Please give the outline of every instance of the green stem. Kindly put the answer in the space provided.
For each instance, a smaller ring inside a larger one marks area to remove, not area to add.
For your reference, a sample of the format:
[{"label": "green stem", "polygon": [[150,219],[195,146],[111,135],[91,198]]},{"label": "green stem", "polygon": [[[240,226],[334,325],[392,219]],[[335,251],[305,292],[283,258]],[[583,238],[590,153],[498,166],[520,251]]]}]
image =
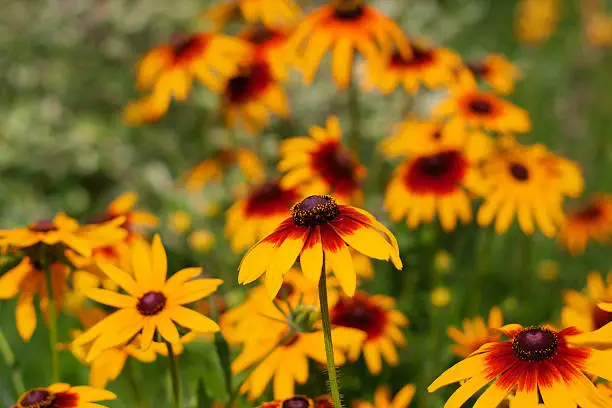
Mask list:
[{"label": "green stem", "polygon": [[57,315],[55,305],[55,300],[53,290],[52,272],[50,263],[47,257],[47,247],[42,244],[41,249],[40,259],[45,271],[46,282],[48,301],[49,325],[49,345],[51,357],[51,373],[52,383],[58,383],[60,379],[59,364],[59,356],[57,346],[58,341],[57,340]]},{"label": "green stem", "polygon": [[178,366],[178,361],[173,349],[172,344],[166,341],[165,342],[168,353],[169,362],[172,385],[173,401],[173,408],[181,408],[182,405],[181,398],[180,382]]},{"label": "green stem", "polygon": [[7,366],[11,369],[13,386],[16,394],[18,396],[22,395],[25,391],[21,372],[19,366],[16,361],[14,354],[3,332],[2,328],[0,328],[0,352]]},{"label": "green stem", "polygon": [[359,103],[359,91],[355,82],[351,79],[348,89],[348,98],[347,105],[350,124],[350,132],[349,145],[355,154],[359,155],[361,142],[361,131],[360,133],[361,121]]},{"label": "green stem", "polygon": [[325,265],[325,260],[324,258],[319,285],[319,292],[321,315],[323,326],[324,339],[329,381],[329,385],[333,402],[335,408],[342,408],[336,369],[335,364],[332,339],[327,292]]}]

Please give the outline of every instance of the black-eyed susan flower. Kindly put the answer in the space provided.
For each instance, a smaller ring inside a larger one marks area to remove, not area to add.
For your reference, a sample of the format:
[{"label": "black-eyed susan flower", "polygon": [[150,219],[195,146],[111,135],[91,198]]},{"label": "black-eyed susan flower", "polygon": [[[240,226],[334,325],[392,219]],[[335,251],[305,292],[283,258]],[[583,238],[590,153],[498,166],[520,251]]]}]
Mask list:
[{"label": "black-eyed susan flower", "polygon": [[348,349],[348,360],[355,361],[363,353],[366,364],[370,372],[376,375],[381,372],[383,359],[389,364],[395,367],[399,362],[396,346],[403,346],[407,343],[401,329],[409,323],[402,313],[395,309],[395,302],[393,298],[381,295],[370,296],[364,292],[358,292],[352,297],[340,296],[330,309],[330,316],[331,324],[335,327],[346,327],[356,329],[365,333],[366,337],[362,344],[351,345]]},{"label": "black-eyed susan flower", "polygon": [[256,23],[260,22],[269,27],[289,26],[297,21],[301,15],[301,8],[291,0],[230,0],[224,3],[213,5],[203,12],[203,17],[213,22],[217,30],[222,29],[230,20],[241,19],[250,23]]},{"label": "black-eyed susan flower", "polygon": [[278,80],[285,80],[287,77],[287,67],[295,62],[295,57],[287,46],[287,41],[290,34],[290,30],[278,27],[272,28],[258,24],[255,24],[243,30],[240,34],[240,38],[249,43],[253,47],[254,58],[267,62],[270,67],[273,77]]},{"label": "black-eyed susan flower", "polygon": [[222,108],[224,112],[226,127],[235,128],[239,118],[248,134],[255,134],[260,130],[268,125],[271,113],[285,119],[289,114],[289,105],[286,93],[280,82],[274,76],[272,67],[268,61],[262,58],[254,58],[249,61],[240,64],[238,71],[226,81],[222,93]]},{"label": "black-eyed susan flower", "polygon": [[500,54],[490,54],[478,61],[468,62],[466,66],[476,78],[483,81],[496,91],[503,94],[509,94],[513,92],[516,80],[520,77],[520,71],[518,67],[512,63],[504,56]]},{"label": "black-eyed susan flower", "polygon": [[526,406],[536,406],[540,395],[547,407],[575,407],[575,405],[604,408],[610,406],[604,395],[598,390],[586,374],[607,379],[612,378],[612,354],[575,344],[574,341],[581,332],[573,327],[558,331],[546,327],[534,326],[524,328],[516,323],[500,328],[509,340],[487,343],[475,352],[443,373],[428,387],[428,391],[432,392],[443,386],[457,382],[463,382],[460,388],[453,393],[446,403],[446,408],[459,408],[477,392],[488,384],[492,383],[477,400],[474,407],[479,408],[495,408],[510,394],[515,390],[517,402],[527,404]]},{"label": "black-eyed susan flower", "polygon": [[332,48],[332,74],[336,84],[340,88],[346,88],[350,82],[353,65],[353,55],[355,50],[365,57],[369,66],[377,70],[381,63],[383,53],[391,53],[394,47],[409,56],[409,46],[404,34],[395,22],[362,0],[332,0],[328,4],[318,8],[305,17],[297,27],[290,40],[291,47],[296,50],[299,60],[299,65],[305,83],[310,84],[313,80],[322,59],[328,50]]},{"label": "black-eyed susan flower", "polygon": [[172,100],[181,101],[186,100],[191,91],[194,78],[214,92],[221,92],[226,79],[235,74],[238,62],[249,56],[251,51],[248,45],[238,38],[209,33],[192,33],[173,37],[169,43],[163,44],[148,52],[137,65],[137,87],[142,91],[150,93],[144,98],[128,104],[124,112],[125,121],[134,124],[155,120],[162,116],[167,110]]},{"label": "black-eyed susan flower", "polygon": [[[16,325],[21,338],[26,341],[30,340],[37,326],[36,310],[34,305],[35,297],[38,297],[40,309],[48,321],[49,303],[48,290],[46,282],[46,274],[44,266],[26,256],[14,267],[0,277],[0,299],[8,299],[18,296],[15,312]],[[64,294],[68,291],[67,278],[70,272],[69,267],[59,262],[53,262],[50,266],[51,278],[55,308],[57,312],[63,305]]]},{"label": "black-eyed susan flower", "polygon": [[472,209],[469,194],[479,194],[483,191],[484,183],[479,167],[488,150],[485,146],[489,146],[488,137],[483,134],[467,138],[461,134],[449,134],[449,140],[444,139],[440,136],[436,147],[429,152],[409,157],[395,170],[394,175],[388,186],[384,204],[392,220],[397,221],[406,218],[408,228],[415,228],[423,222],[430,223],[437,215],[444,230],[454,230],[458,220],[466,224],[472,220]]},{"label": "black-eyed susan flower", "polygon": [[462,71],[459,80],[451,87],[449,96],[434,107],[433,114],[434,118],[446,118],[451,117],[472,128],[480,128],[491,131],[504,132],[516,132],[521,133],[528,132],[531,128],[531,121],[527,111],[508,102],[492,92],[478,89],[474,78],[468,71]]},{"label": "black-eyed susan flower", "polygon": [[[231,368],[234,373],[242,372],[252,366],[256,366],[239,390],[247,395],[250,401],[259,397],[265,390],[269,383],[273,382],[273,394],[275,399],[283,399],[290,398],[295,395],[295,383],[303,384],[308,380],[309,372],[309,359],[322,365],[326,364],[323,331],[319,330],[308,332],[296,332],[287,330],[275,338],[267,336],[258,341],[254,340],[247,344],[239,355],[233,360]],[[345,350],[349,345],[362,342],[364,335],[360,331],[347,328],[334,328],[332,332],[334,351],[334,361],[336,365],[343,365],[346,361]]]},{"label": "black-eyed susan flower", "polygon": [[307,396],[297,395],[286,398],[268,402],[264,402],[264,403],[258,406],[258,408],[316,408],[315,401]]},{"label": "black-eyed susan flower", "polygon": [[575,255],[584,252],[589,240],[605,243],[609,241],[612,236],[612,195],[599,194],[592,197],[586,202],[581,205],[567,212],[563,226],[559,233],[559,240],[564,247],[571,253]]},{"label": "black-eyed susan flower", "polygon": [[191,232],[188,238],[188,244],[190,248],[196,251],[205,253],[211,250],[214,246],[216,241],[215,236],[211,231],[203,229],[198,229]]},{"label": "black-eyed susan flower", "polygon": [[390,389],[387,385],[378,386],[375,392],[373,403],[362,401],[357,401],[354,404],[354,408],[407,408],[412,402],[416,389],[415,385],[409,384],[399,390],[393,398]]},{"label": "black-eyed susan flower", "polygon": [[[601,309],[598,305],[603,302],[608,302],[612,301],[612,284],[605,282],[599,272],[590,272],[587,278],[587,284],[584,291],[567,290],[564,294],[564,299],[565,305],[561,313],[561,320],[564,327],[568,327],[573,326],[584,332],[588,332],[599,329],[612,321],[612,313]],[[612,274],[608,274],[607,282],[612,282]]]},{"label": "black-eyed susan flower", "polygon": [[113,200],[109,203],[104,212],[100,217],[96,217],[96,222],[105,222],[118,217],[124,217],[124,222],[119,226],[128,232],[128,239],[135,235],[137,235],[148,229],[157,228],[159,221],[158,217],[151,213],[146,211],[138,210],[134,208],[138,200],[138,195],[134,192],[126,192]]},{"label": "black-eyed susan flower", "polygon": [[391,261],[398,270],[402,268],[397,242],[391,231],[366,211],[350,206],[337,204],[336,200],[329,196],[313,195],[294,205],[291,210],[291,216],[283,221],[274,231],[251,248],[243,258],[239,267],[239,283],[246,284],[258,279],[262,274],[266,274],[265,283],[270,297],[275,298],[283,282],[283,277],[299,256],[302,270],[306,277],[317,283],[319,279],[325,263],[329,263],[342,289],[350,296],[354,294],[356,286],[356,276],[348,246],[372,258]]},{"label": "black-eyed susan flower", "polygon": [[366,176],[366,169],[358,161],[357,157],[346,147],[341,142],[341,131],[337,117],[332,116],[327,119],[326,127],[312,126],[309,131],[311,137],[297,137],[288,139],[282,142],[280,148],[281,159],[278,165],[278,170],[286,172],[281,181],[282,185],[290,188],[306,184],[310,190],[317,193],[330,193],[344,201],[348,201],[352,198],[358,199],[360,195],[360,181]]},{"label": "black-eyed susan flower", "polygon": [[529,44],[538,44],[548,39],[554,31],[559,20],[561,4],[560,0],[521,0],[517,5],[514,23],[514,31],[519,41]]},{"label": "black-eyed susan flower", "polygon": [[[53,247],[69,248],[85,256],[90,256],[94,248],[101,247],[118,241],[125,237],[126,232],[118,227],[125,221],[122,216],[100,224],[82,226],[75,220],[63,213],[59,213],[51,220],[41,220],[30,224],[26,227],[7,230],[0,230],[0,246],[14,250],[28,251],[38,244]],[[38,254],[27,254],[33,257]]]},{"label": "black-eyed susan flower", "polygon": [[243,250],[268,234],[290,215],[290,208],[301,196],[297,189],[283,187],[278,179],[273,179],[253,187],[246,197],[235,202],[226,213],[226,221],[225,230],[226,234],[231,240],[232,249],[237,252]]},{"label": "black-eyed susan flower", "polygon": [[72,386],[66,383],[57,383],[46,387],[34,388],[23,394],[12,408],[78,408],[99,407],[101,406],[95,402],[115,399],[116,395],[112,392],[87,386]]},{"label": "black-eyed susan flower", "polygon": [[252,183],[262,183],[265,177],[264,164],[254,151],[244,148],[237,149],[222,149],[216,152],[212,157],[205,160],[193,167],[183,178],[182,183],[189,192],[195,192],[199,191],[209,183],[221,181],[225,172],[237,167],[241,172],[245,179]]},{"label": "black-eyed susan flower", "polygon": [[485,184],[484,202],[479,209],[477,216],[478,224],[482,226],[489,225],[496,216],[495,229],[498,234],[506,232],[516,214],[520,228],[526,234],[533,234],[536,223],[545,236],[553,237],[565,218],[562,209],[565,196],[575,197],[583,190],[584,184],[581,173],[577,165],[548,151],[543,145],[523,146],[516,145],[509,148],[500,150],[491,155],[483,165]]},{"label": "black-eyed susan flower", "polygon": [[488,319],[486,323],[481,316],[470,319],[464,319],[462,323],[462,330],[454,326],[449,326],[447,330],[447,335],[456,343],[451,346],[452,353],[462,358],[466,358],[485,344],[498,341],[501,337],[501,333],[497,330],[503,326],[503,316],[500,307],[492,307],[489,313]]},{"label": "black-eyed susan flower", "polygon": [[368,72],[364,86],[368,88],[373,87],[387,93],[394,91],[398,86],[402,86],[407,93],[414,93],[418,91],[421,84],[431,89],[437,89],[455,82],[455,70],[461,65],[461,59],[456,53],[445,48],[430,46],[421,41],[411,40],[410,45],[411,53],[403,53],[397,50],[384,57],[380,67],[368,67]]},{"label": "black-eyed susan flower", "polygon": [[219,330],[218,325],[208,318],[183,305],[194,302],[214,292],[222,282],[220,279],[196,279],[201,273],[201,268],[186,268],[179,271],[166,280],[167,272],[166,253],[158,234],[150,247],[139,240],[135,242],[131,254],[133,273],[134,277],[111,264],[101,262],[99,266],[106,275],[120,286],[128,294],[123,294],[103,289],[94,288],[87,291],[85,295],[96,301],[119,309],[89,329],[74,341],[74,345],[78,346],[93,342],[86,358],[90,362],[104,350],[124,343],[136,335],[141,334],[142,349],[146,349],[150,346],[156,331],[167,341],[172,344],[180,343],[180,339],[176,324],[197,332],[214,332]]}]

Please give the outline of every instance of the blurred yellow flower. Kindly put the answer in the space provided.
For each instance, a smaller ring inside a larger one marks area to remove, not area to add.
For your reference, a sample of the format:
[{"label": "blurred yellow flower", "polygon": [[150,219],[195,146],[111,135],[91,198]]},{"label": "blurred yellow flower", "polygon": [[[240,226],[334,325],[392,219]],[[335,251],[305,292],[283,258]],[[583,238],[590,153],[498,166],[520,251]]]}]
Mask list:
[{"label": "blurred yellow flower", "polygon": [[515,20],[515,33],[519,41],[529,44],[538,44],[548,39],[554,30],[559,20],[561,4],[560,0],[521,0],[517,5]]},{"label": "blurred yellow flower", "polygon": [[591,240],[602,243],[608,243],[612,238],[612,194],[596,194],[580,206],[573,209],[567,212],[563,226],[559,233],[559,240],[567,249],[571,254],[576,255],[584,252],[589,240]]},{"label": "blurred yellow flower", "polygon": [[546,259],[539,262],[536,273],[540,279],[547,281],[551,281],[557,279],[559,272],[559,263],[553,260]]},{"label": "blurred yellow flower", "polygon": [[178,234],[183,234],[187,232],[191,227],[192,223],[192,219],[191,214],[184,210],[180,210],[174,212],[170,214],[169,219],[169,225],[171,230]]},{"label": "blurred yellow flower", "polygon": [[466,358],[481,347],[484,344],[497,341],[501,338],[501,333],[497,330],[503,326],[503,317],[500,307],[493,307],[490,311],[486,325],[482,317],[478,316],[471,319],[464,319],[462,325],[463,331],[454,326],[449,326],[447,330],[448,336],[458,344],[451,345],[451,349],[454,354],[462,358]]},{"label": "blurred yellow flower", "polygon": [[245,22],[254,23],[260,22],[269,27],[286,26],[296,22],[301,15],[301,8],[291,0],[230,0],[223,3],[211,5],[204,11],[203,17],[213,22],[216,30],[220,30],[227,25],[230,21],[242,18]]},{"label": "blurred yellow flower", "polygon": [[216,241],[214,234],[210,231],[201,229],[196,230],[192,231],[188,238],[188,245],[193,249],[200,252],[207,252],[214,246]]},{"label": "blurred yellow flower", "polygon": [[433,306],[441,308],[446,306],[450,303],[451,299],[451,293],[448,288],[439,286],[433,289],[431,293],[431,302]]},{"label": "blurred yellow flower", "polygon": [[520,71],[518,67],[512,63],[508,61],[506,57],[501,54],[490,54],[479,61],[469,62],[466,66],[476,78],[483,81],[496,91],[503,94],[509,94],[513,92],[516,80],[521,76]]},{"label": "blurred yellow flower", "polygon": [[612,274],[608,274],[606,283],[599,272],[589,272],[587,279],[587,285],[584,291],[580,292],[573,290],[567,290],[563,296],[565,305],[561,312],[561,320],[564,327],[568,327],[573,326],[584,332],[589,332],[599,329],[612,321],[612,313],[601,309],[598,304],[608,302],[612,302],[612,283]]},{"label": "blurred yellow flower", "polygon": [[373,404],[369,402],[361,401],[357,401],[353,404],[354,408],[407,408],[412,402],[416,389],[415,385],[409,384],[405,386],[392,398],[390,388],[386,385],[378,386],[375,392]]},{"label": "blurred yellow flower", "polygon": [[437,270],[435,271],[443,273],[446,272],[451,268],[453,259],[451,254],[447,251],[443,250],[436,251],[434,258],[434,268]]},{"label": "blurred yellow flower", "polygon": [[588,42],[593,45],[605,47],[608,47],[612,46],[612,16],[602,11],[600,11],[589,16],[585,19],[586,23],[585,31]]}]

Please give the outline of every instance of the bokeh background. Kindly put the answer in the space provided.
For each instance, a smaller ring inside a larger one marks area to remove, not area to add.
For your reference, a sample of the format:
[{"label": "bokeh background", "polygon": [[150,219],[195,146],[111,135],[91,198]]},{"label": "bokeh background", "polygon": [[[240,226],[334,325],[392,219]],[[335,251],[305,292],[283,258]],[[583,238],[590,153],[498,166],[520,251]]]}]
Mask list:
[{"label": "bokeh background", "polygon": [[[221,289],[229,304],[239,302],[246,290],[237,286],[236,268],[241,256],[232,253],[223,233],[224,213],[245,181],[235,169],[220,183],[192,196],[177,187],[177,180],[194,165],[237,138],[241,144],[254,149],[274,173],[279,139],[306,134],[309,125],[323,124],[328,114],[337,114],[347,130],[346,92],[336,92],[327,69],[322,69],[314,85],[307,88],[298,81],[288,83],[292,115],[288,121],[278,121],[255,137],[227,131],[223,124],[218,97],[197,86],[187,102],[173,105],[161,121],[133,128],[122,121],[121,110],[128,101],[136,97],[133,68],[142,54],[174,33],[208,26],[198,16],[210,2],[190,0],[26,0],[3,2],[0,21],[0,227],[10,228],[63,211],[83,220],[101,210],[114,198],[127,190],[139,193],[139,207],[161,217],[161,233],[169,250],[170,268],[201,264],[209,275],[226,279]],[[413,381],[420,389],[415,407],[442,407],[445,391],[427,396],[422,389],[452,361],[446,327],[459,324],[463,318],[487,314],[492,305],[501,305],[506,321],[527,324],[558,321],[563,288],[583,288],[588,271],[612,271],[610,248],[591,243],[586,254],[574,258],[541,233],[527,238],[514,227],[502,237],[472,224],[446,234],[433,224],[410,232],[403,223],[392,227],[400,243],[405,266],[401,273],[382,263],[375,263],[377,278],[364,286],[369,292],[393,295],[409,319],[408,346],[400,350],[402,365],[385,369],[380,377],[370,377],[362,362],[342,370],[342,389],[348,399],[370,396],[377,384],[389,383],[394,389]],[[552,150],[582,164],[588,192],[612,189],[611,141],[612,23],[604,13],[595,21],[584,17],[584,7],[599,7],[605,14],[605,1],[541,1],[554,4],[557,15],[548,26],[530,23],[518,9],[530,1],[458,0],[373,1],[410,35],[431,39],[470,60],[494,52],[502,53],[521,68],[523,77],[509,99],[530,112],[534,130],[519,140],[525,143],[543,142]],[[360,100],[362,142],[360,156],[364,165],[372,161],[376,146],[407,113],[423,111],[438,98],[426,91],[412,98],[399,91],[392,95],[362,94]],[[26,386],[45,385],[49,377],[49,359],[42,322],[30,343],[22,343],[15,330],[13,301],[1,302],[0,322],[23,373]],[[193,388],[201,378],[211,399],[226,399],[222,370],[212,344],[200,343],[189,348],[181,359],[185,381]],[[166,360],[147,365],[131,364],[141,397],[148,406],[165,404]],[[395,163],[383,162],[380,171],[366,178],[365,207],[389,225],[382,203],[385,186]],[[192,228],[209,230],[216,241],[208,251],[197,251],[188,246],[188,233],[177,227],[177,215],[190,215]],[[133,407],[134,391],[125,372],[109,387],[122,397],[112,407]],[[0,401],[7,407],[15,401],[6,364],[0,360]],[[62,358],[67,381],[86,383],[86,368],[67,356]],[[316,374],[302,391],[324,391],[323,373]],[[437,288],[448,289],[449,304],[435,306],[431,299]],[[307,9],[323,2],[303,2]],[[60,340],[69,341],[64,330]]]}]

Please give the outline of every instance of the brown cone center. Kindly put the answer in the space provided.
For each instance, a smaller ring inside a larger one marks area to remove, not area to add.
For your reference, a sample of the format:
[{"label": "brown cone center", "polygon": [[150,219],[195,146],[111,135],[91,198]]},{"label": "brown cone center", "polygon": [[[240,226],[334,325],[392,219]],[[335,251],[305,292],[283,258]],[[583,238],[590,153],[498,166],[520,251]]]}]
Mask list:
[{"label": "brown cone center", "polygon": [[23,407],[47,407],[53,404],[54,398],[53,394],[46,390],[42,389],[37,389],[29,391],[21,400],[19,404]]},{"label": "brown cone center", "polygon": [[142,315],[146,316],[150,316],[155,315],[162,311],[166,304],[166,298],[164,294],[160,292],[151,291],[144,294],[139,300],[137,305],[137,309]]},{"label": "brown cone center", "polygon": [[309,400],[306,398],[297,396],[283,401],[282,408],[309,408],[310,406]]},{"label": "brown cone center", "polygon": [[556,353],[558,344],[557,335],[550,330],[538,327],[531,327],[522,330],[513,340],[512,347],[515,354],[519,359],[535,362],[547,360]]},{"label": "brown cone center", "polygon": [[338,214],[338,206],[335,200],[330,196],[313,195],[306,198],[299,203],[293,206],[291,211],[293,219],[296,225],[303,226],[314,226],[323,224],[335,218]]}]

